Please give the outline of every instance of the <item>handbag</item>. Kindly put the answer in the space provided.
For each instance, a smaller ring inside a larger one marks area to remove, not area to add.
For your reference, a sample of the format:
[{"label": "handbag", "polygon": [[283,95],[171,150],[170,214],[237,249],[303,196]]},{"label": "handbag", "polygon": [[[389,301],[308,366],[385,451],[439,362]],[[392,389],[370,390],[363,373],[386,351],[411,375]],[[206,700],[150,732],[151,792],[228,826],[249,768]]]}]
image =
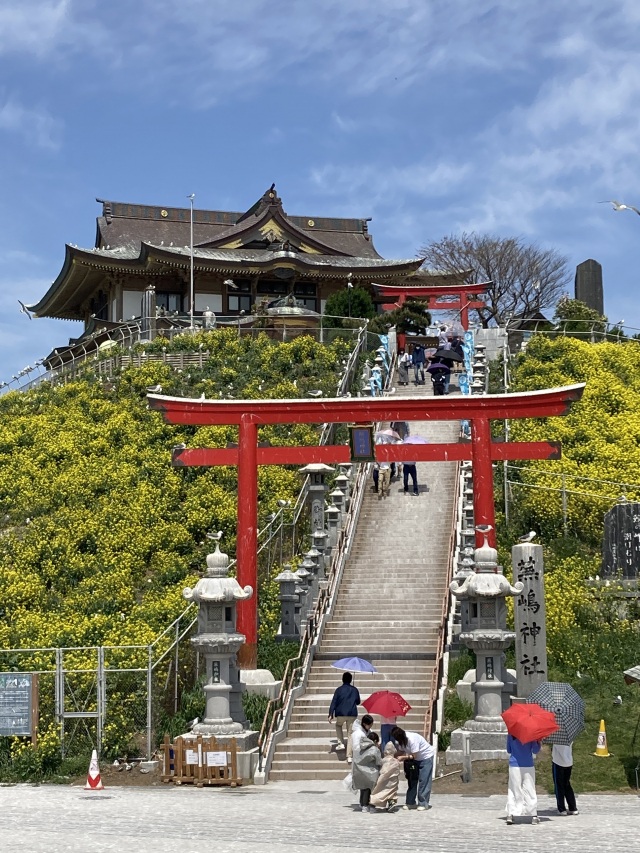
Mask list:
[{"label": "handbag", "polygon": [[404,761],[404,773],[408,783],[414,782],[418,780],[419,776],[419,766],[418,762],[414,759],[409,759]]}]

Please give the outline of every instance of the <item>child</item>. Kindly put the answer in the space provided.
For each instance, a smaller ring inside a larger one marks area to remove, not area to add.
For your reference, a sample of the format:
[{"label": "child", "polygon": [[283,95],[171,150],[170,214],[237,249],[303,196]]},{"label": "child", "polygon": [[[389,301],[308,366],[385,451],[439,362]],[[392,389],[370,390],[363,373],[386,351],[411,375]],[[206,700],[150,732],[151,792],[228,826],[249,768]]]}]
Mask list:
[{"label": "child", "polygon": [[370,806],[382,808],[386,808],[389,812],[396,805],[397,799],[401,762],[395,758],[396,749],[393,743],[389,742],[385,747],[379,777],[370,798]]}]

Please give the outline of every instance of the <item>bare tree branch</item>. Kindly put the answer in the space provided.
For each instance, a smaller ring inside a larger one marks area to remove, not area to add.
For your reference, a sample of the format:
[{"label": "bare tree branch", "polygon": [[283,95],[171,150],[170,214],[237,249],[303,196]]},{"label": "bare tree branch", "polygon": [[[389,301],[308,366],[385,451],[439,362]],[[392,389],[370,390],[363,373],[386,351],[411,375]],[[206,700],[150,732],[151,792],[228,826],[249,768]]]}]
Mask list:
[{"label": "bare tree branch", "polygon": [[428,267],[444,272],[461,274],[465,282],[473,283],[489,280],[493,283],[486,296],[486,308],[477,309],[478,318],[485,328],[494,322],[502,325],[507,317],[529,316],[552,306],[565,294],[570,278],[567,259],[554,249],[546,250],[525,242],[519,237],[501,237],[463,232],[460,236],[450,235],[424,246],[419,252]]}]

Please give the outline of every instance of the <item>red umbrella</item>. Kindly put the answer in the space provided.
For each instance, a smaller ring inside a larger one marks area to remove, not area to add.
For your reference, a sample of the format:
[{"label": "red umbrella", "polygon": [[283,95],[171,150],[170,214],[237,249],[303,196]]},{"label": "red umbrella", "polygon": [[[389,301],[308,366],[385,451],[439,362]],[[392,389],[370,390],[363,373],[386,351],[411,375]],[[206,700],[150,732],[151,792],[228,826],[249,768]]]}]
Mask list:
[{"label": "red umbrella", "polygon": [[382,690],[374,693],[361,703],[369,713],[385,717],[405,716],[411,708],[410,704],[398,693],[386,690]]},{"label": "red umbrella", "polygon": [[506,724],[508,732],[523,743],[541,740],[557,731],[559,727],[554,713],[546,710],[536,703],[516,703],[502,713],[502,717]]}]

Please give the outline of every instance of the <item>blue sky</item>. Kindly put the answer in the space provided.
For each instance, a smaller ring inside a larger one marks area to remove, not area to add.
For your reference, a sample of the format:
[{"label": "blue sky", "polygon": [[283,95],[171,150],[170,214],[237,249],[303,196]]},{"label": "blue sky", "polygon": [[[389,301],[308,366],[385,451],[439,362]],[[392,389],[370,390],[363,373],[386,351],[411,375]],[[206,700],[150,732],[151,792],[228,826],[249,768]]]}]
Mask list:
[{"label": "blue sky", "polygon": [[424,242],[464,230],[521,237],[566,254],[572,266],[594,256],[604,267],[605,311],[611,320],[640,328],[640,310],[636,293],[640,264],[640,218],[631,212],[616,213],[597,201],[615,198],[640,207],[640,172],[637,161],[640,117],[640,4],[635,0],[518,3],[513,0],[235,0],[0,0],[0,378],[4,380],[80,331],[80,324],[29,318],[18,312],[18,301],[37,302],[61,269],[65,242],[93,246],[98,197],[140,203],[189,206],[186,196],[194,191],[198,208],[246,210],[274,180],[288,213],[296,215],[373,217],[371,228],[378,251],[388,257],[413,257]]}]

